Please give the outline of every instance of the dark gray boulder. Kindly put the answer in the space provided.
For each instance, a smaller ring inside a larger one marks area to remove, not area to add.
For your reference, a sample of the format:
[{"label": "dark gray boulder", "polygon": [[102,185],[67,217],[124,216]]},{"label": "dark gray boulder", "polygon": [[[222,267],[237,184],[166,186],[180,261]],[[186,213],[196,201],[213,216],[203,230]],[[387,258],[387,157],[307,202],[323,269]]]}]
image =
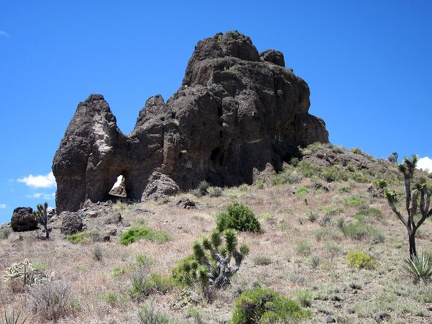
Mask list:
[{"label": "dark gray boulder", "polygon": [[13,214],[11,218],[11,223],[10,223],[12,228],[15,232],[30,231],[38,229],[38,222],[35,217],[32,216],[33,209],[29,207],[18,207],[14,209]]}]

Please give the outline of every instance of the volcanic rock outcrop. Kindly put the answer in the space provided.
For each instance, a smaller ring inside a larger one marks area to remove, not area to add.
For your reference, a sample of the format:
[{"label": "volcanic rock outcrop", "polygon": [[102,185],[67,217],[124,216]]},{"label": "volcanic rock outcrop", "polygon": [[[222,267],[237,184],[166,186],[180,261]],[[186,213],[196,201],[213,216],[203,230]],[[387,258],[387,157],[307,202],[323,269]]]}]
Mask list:
[{"label": "volcanic rock outcrop", "polygon": [[167,102],[159,95],[149,98],[140,112],[134,129],[128,136],[124,135],[116,125],[116,119],[102,95],[92,95],[85,101],[79,104],[55,155],[52,169],[57,182],[57,212],[77,210],[86,199],[97,202],[108,198],[108,193],[119,175],[124,175],[128,199],[139,201],[155,194],[174,194],[179,190],[195,188],[200,181],[205,180],[215,186],[233,186],[251,182],[263,172],[273,172],[280,169],[283,162],[298,145],[304,146],[314,142],[328,142],[328,133],[322,120],[308,113],[310,102],[308,84],[285,67],[284,55],[275,49],[259,53],[249,37],[234,31],[225,34],[219,33],[198,43],[189,61],[181,87]]}]

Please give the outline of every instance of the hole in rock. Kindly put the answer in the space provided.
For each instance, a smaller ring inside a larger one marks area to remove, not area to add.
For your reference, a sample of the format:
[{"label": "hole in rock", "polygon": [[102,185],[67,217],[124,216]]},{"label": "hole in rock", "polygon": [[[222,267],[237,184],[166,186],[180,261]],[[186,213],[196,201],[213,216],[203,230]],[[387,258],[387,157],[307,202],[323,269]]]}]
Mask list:
[{"label": "hole in rock", "polygon": [[117,180],[112,187],[109,193],[110,195],[119,197],[126,198],[127,197],[126,186],[126,180],[125,176],[121,175],[120,174],[117,178]]}]

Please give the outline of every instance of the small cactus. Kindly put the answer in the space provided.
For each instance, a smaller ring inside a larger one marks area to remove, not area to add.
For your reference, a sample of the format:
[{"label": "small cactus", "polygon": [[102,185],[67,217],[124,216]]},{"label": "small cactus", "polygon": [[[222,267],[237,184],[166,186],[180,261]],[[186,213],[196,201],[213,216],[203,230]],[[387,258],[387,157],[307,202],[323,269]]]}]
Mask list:
[{"label": "small cactus", "polygon": [[10,281],[9,280],[22,277],[24,285],[27,284],[31,284],[32,282],[32,274],[34,270],[31,264],[28,259],[23,260],[17,263],[13,263],[10,267],[6,268],[2,277],[0,279],[4,282]]}]

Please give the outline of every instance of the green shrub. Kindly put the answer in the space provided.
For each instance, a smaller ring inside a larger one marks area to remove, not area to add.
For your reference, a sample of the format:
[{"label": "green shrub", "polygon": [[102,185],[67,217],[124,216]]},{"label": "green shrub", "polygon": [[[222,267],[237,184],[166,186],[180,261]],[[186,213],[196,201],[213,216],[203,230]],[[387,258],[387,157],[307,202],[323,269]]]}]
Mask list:
[{"label": "green shrub", "polygon": [[256,183],[256,185],[257,189],[261,189],[260,190],[265,188],[265,185],[263,181],[262,180],[258,180]]},{"label": "green shrub", "polygon": [[236,299],[232,319],[232,324],[249,323],[274,323],[281,322],[296,321],[311,317],[311,311],[302,309],[298,303],[270,289],[266,289],[257,287],[252,290],[245,291]]},{"label": "green shrub", "polygon": [[76,244],[81,243],[83,241],[84,235],[83,233],[78,233],[70,235],[67,237],[67,241],[71,243]]},{"label": "green shrub", "polygon": [[360,240],[370,239],[374,243],[380,243],[384,242],[385,237],[377,228],[369,225],[367,225],[362,222],[355,222],[351,224],[340,228],[343,234],[347,237],[357,240],[362,241]]},{"label": "green shrub", "polygon": [[362,222],[364,223],[368,222],[372,223],[376,220],[381,221],[383,218],[383,212],[378,209],[374,208],[370,208],[369,206],[365,205],[361,207],[359,211],[354,217],[358,222]]},{"label": "green shrub", "polygon": [[372,257],[365,253],[361,251],[357,250],[350,250],[347,254],[346,262],[351,266],[359,268],[364,268],[369,269],[373,268],[376,262]]},{"label": "green shrub", "polygon": [[305,187],[300,187],[296,192],[295,194],[297,198],[303,198],[308,194],[309,190]]},{"label": "green shrub", "polygon": [[153,303],[149,303],[151,304],[146,304],[142,306],[138,313],[138,318],[140,323],[145,324],[167,324],[171,321],[170,320],[167,315],[157,310]]},{"label": "green shrub", "polygon": [[246,205],[235,203],[228,206],[226,212],[223,212],[218,215],[216,223],[217,223],[217,229],[221,232],[227,229],[233,229],[241,231],[261,232],[261,224],[257,219],[254,213]]},{"label": "green shrub", "polygon": [[342,187],[338,188],[338,192],[341,193],[347,193],[351,191],[352,190],[351,186],[347,185],[343,185]]},{"label": "green shrub", "polygon": [[238,69],[234,67],[231,67],[226,71],[231,74],[233,78],[239,78],[241,77],[241,73]]},{"label": "green shrub", "polygon": [[262,265],[260,266],[268,265],[272,263],[272,261],[270,257],[263,255],[261,255],[256,257],[255,256],[254,261],[255,265]]},{"label": "green shrub", "polygon": [[347,206],[359,206],[365,203],[366,202],[365,199],[356,195],[355,195],[347,197],[344,201],[344,205]]},{"label": "green shrub", "polygon": [[139,300],[150,295],[154,293],[164,294],[174,289],[177,284],[174,279],[170,276],[166,276],[159,274],[153,273],[149,275],[146,270],[139,269],[133,274],[131,279],[132,287],[130,291],[130,296]]},{"label": "green shrub", "polygon": [[307,290],[301,290],[296,293],[296,296],[301,306],[306,307],[310,307],[312,304],[313,296],[311,291]]},{"label": "green shrub", "polygon": [[67,241],[74,244],[87,244],[95,242],[101,241],[101,237],[99,233],[97,232],[83,232],[81,233],[77,233],[70,235],[67,237]]},{"label": "green shrub", "polygon": [[311,246],[308,241],[304,240],[298,242],[295,248],[296,252],[299,256],[309,256],[311,253]]},{"label": "green shrub", "polygon": [[311,211],[307,214],[307,216],[308,220],[313,223],[318,220],[319,216],[315,213]]},{"label": "green shrub", "polygon": [[346,172],[342,170],[337,166],[330,166],[325,168],[319,176],[320,178],[327,181],[327,182],[346,181],[348,180],[348,176]]},{"label": "green shrub", "polygon": [[432,260],[430,255],[424,253],[419,256],[413,256],[412,259],[404,259],[403,268],[413,277],[415,282],[421,281],[426,282],[430,280],[432,275]]},{"label": "green shrub", "polygon": [[5,228],[1,229],[0,234],[0,239],[8,239],[8,238],[12,232],[12,228],[10,227],[3,227]]},{"label": "green shrub", "polygon": [[341,241],[343,237],[339,230],[338,230],[334,228],[321,228],[315,232],[315,237],[317,241],[335,241],[339,242]]},{"label": "green shrub", "polygon": [[351,149],[351,151],[352,152],[356,154],[362,154],[362,152],[360,148],[355,148]]},{"label": "green shrub", "polygon": [[198,198],[208,194],[208,192],[209,186],[210,186],[208,182],[204,180],[204,181],[199,182],[198,187],[190,191],[194,196],[198,197]]},{"label": "green shrub", "polygon": [[321,261],[320,257],[315,255],[310,258],[310,264],[313,269],[316,269],[319,265]]},{"label": "green shrub", "polygon": [[127,272],[133,268],[133,266],[131,265],[118,265],[120,266],[115,266],[113,269],[113,277],[120,277],[124,276]]},{"label": "green shrub", "polygon": [[342,248],[337,244],[334,242],[330,241],[325,243],[325,248],[327,252],[328,257],[332,260],[334,257],[341,253],[342,253]]},{"label": "green shrub", "polygon": [[107,303],[112,307],[116,304],[118,300],[118,296],[114,293],[110,292],[103,294],[103,300]]},{"label": "green shrub", "polygon": [[98,261],[102,261],[103,256],[102,252],[102,248],[98,245],[96,246],[92,249],[92,252],[94,260]]},{"label": "green shrub", "polygon": [[168,241],[172,238],[169,233],[165,231],[159,231],[150,229],[146,227],[132,227],[120,236],[120,243],[124,245],[128,245],[128,244],[144,239],[152,241],[160,244]]},{"label": "green shrub", "polygon": [[373,185],[375,188],[383,190],[388,187],[388,182],[386,180],[382,179],[378,179],[374,181],[373,180]]},{"label": "green shrub", "polygon": [[193,254],[191,254],[179,262],[177,266],[172,270],[172,277],[179,283],[185,285],[191,285],[195,279],[193,275],[191,274],[191,270],[195,269],[198,267],[198,263],[197,263]]},{"label": "green shrub", "polygon": [[296,171],[291,170],[293,169],[284,169],[282,172],[277,174],[272,180],[272,184],[275,185],[281,185],[287,183],[292,184],[301,182],[303,176]]},{"label": "green shrub", "polygon": [[290,160],[289,164],[293,166],[293,167],[297,167],[300,161],[298,157],[292,157]]},{"label": "green shrub", "polygon": [[219,187],[210,187],[209,192],[209,196],[212,197],[219,197],[223,195],[223,189]]},{"label": "green shrub", "polygon": [[315,164],[310,163],[305,161],[300,161],[302,162],[299,162],[297,169],[303,176],[307,178],[311,178],[313,176],[317,175],[319,176],[322,172],[323,168]]},{"label": "green shrub", "polygon": [[142,254],[138,254],[135,259],[135,261],[139,266],[144,267],[148,267],[154,264],[154,260],[147,256]]}]

